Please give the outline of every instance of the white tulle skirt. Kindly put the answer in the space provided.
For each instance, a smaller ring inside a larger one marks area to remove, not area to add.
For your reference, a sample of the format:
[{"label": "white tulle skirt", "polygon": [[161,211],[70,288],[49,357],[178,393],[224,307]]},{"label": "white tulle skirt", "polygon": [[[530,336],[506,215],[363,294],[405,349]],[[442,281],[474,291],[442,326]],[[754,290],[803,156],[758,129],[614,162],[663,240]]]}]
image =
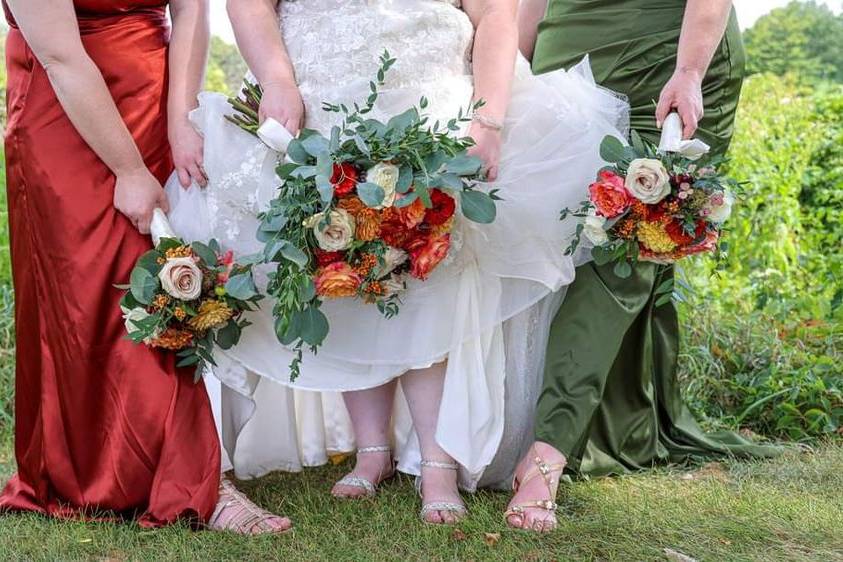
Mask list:
[{"label": "white tulle skirt", "polygon": [[[505,128],[499,178],[490,188],[499,189],[498,219],[490,226],[457,221],[451,254],[427,281],[411,283],[397,317],[385,320],[373,306],[349,299],[329,301],[323,306],[332,328],[318,355],[306,354],[297,381],[290,381],[288,366],[292,354],[276,341],[269,304],[250,316],[251,325],[236,348],[219,355],[214,374],[224,385],[215,396],[225,448],[239,477],[257,476],[275,469],[290,470],[326,462],[329,453],[354,450],[354,440],[340,392],[373,388],[413,370],[448,360],[437,432],[438,443],[462,465],[461,482],[466,489],[505,479],[531,438],[533,408],[540,383],[547,332],[561,298],[561,290],[573,281],[576,259],[563,253],[577,229],[575,219],[560,221],[560,209],[578,207],[602,162],[597,150],[604,135],[625,136],[626,103],[595,85],[587,60],[573,69],[534,77],[520,59]],[[273,172],[277,156],[255,139],[223,120],[230,109],[222,96],[204,93],[194,121],[205,137],[205,166],[211,181],[207,191],[183,190],[170,181],[171,221],[179,234],[190,239],[217,238],[223,245],[243,254],[261,249],[254,236],[258,222],[255,214],[270,200],[279,183]],[[406,403],[399,390],[394,421],[396,450],[400,470],[418,474],[420,455]],[[389,92],[399,111],[416,102],[420,92]],[[471,99],[471,81],[465,84],[465,102]]]}]

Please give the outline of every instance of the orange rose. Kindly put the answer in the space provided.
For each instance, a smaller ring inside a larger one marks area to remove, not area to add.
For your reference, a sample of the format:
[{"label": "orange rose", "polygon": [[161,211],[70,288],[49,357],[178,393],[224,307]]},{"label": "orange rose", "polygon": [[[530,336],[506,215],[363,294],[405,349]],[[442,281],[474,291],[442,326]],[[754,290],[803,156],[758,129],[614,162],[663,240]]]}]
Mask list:
[{"label": "orange rose", "polygon": [[379,237],[383,239],[388,245],[403,249],[405,245],[415,233],[415,231],[408,229],[402,221],[399,210],[394,207],[390,207],[383,210],[381,218]]},{"label": "orange rose", "polygon": [[376,239],[380,230],[381,220],[380,214],[377,210],[370,208],[363,208],[356,215],[356,228],[355,235],[358,240],[365,241],[371,241]]},{"label": "orange rose", "polygon": [[321,268],[316,273],[315,281],[316,290],[318,295],[329,298],[338,298],[355,296],[362,282],[361,278],[350,265],[344,262],[336,262]]},{"label": "orange rose", "polygon": [[618,216],[627,210],[632,202],[628,191],[623,182],[623,179],[609,171],[602,171],[599,175],[599,180],[589,187],[590,200],[595,206],[599,215],[608,218],[613,218]]},{"label": "orange rose", "polygon": [[410,254],[411,268],[410,275],[424,281],[430,274],[442,261],[447,256],[450,246],[450,234],[438,237],[419,237],[410,244],[408,248]]},{"label": "orange rose", "polygon": [[398,208],[398,214],[401,221],[407,229],[412,229],[421,224],[425,217],[427,210],[422,202],[418,197],[409,205]]}]

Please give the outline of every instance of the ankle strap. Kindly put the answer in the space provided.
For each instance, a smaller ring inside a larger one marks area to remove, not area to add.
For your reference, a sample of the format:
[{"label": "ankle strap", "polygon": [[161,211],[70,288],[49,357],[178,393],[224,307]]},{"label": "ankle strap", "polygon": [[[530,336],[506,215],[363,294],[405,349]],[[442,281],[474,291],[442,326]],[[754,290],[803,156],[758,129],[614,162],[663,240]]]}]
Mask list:
[{"label": "ankle strap", "polygon": [[356,454],[363,454],[386,453],[390,453],[392,450],[389,445],[380,445],[382,446],[377,446],[363,447],[358,449]]},{"label": "ankle strap", "polygon": [[452,470],[459,470],[459,465],[455,463],[442,462],[438,461],[426,460],[421,460],[421,467]]}]

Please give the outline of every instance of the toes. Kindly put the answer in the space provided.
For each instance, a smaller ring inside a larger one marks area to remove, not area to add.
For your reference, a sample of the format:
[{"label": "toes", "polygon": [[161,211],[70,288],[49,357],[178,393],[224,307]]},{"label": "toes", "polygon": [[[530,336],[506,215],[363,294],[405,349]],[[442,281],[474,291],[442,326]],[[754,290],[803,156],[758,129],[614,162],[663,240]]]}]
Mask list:
[{"label": "toes", "polygon": [[443,511],[439,513],[444,524],[453,524],[457,522],[455,514],[449,511]]},{"label": "toes", "polygon": [[514,514],[507,517],[507,524],[512,528],[519,529],[523,529],[524,524],[524,520],[523,516]]}]

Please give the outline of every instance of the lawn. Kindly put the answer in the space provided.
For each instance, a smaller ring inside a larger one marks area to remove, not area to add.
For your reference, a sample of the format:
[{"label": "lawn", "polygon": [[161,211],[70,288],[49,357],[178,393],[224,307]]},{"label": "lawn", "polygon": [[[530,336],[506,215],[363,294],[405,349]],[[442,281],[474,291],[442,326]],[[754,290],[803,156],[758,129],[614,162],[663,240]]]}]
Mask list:
[{"label": "lawn", "polygon": [[[508,499],[504,493],[482,492],[468,499],[471,517],[454,530],[423,525],[415,518],[419,504],[406,477],[387,484],[378,499],[339,503],[327,494],[330,484],[349,467],[344,465],[306,471],[302,474],[275,474],[241,486],[262,505],[292,516],[297,526],[290,535],[252,539],[176,528],[146,532],[131,524],[84,524],[52,521],[33,515],[0,518],[0,558],[15,560],[333,560],[684,560],[666,555],[665,548],[702,561],[746,560],[843,561],[843,494],[843,446],[828,444],[810,452],[794,451],[776,461],[711,463],[693,470],[661,469],[646,474],[568,484],[560,492],[561,528],[551,535],[541,537],[506,529],[500,515]],[[6,448],[0,454],[0,471],[5,477],[12,469],[11,452]]]}]

